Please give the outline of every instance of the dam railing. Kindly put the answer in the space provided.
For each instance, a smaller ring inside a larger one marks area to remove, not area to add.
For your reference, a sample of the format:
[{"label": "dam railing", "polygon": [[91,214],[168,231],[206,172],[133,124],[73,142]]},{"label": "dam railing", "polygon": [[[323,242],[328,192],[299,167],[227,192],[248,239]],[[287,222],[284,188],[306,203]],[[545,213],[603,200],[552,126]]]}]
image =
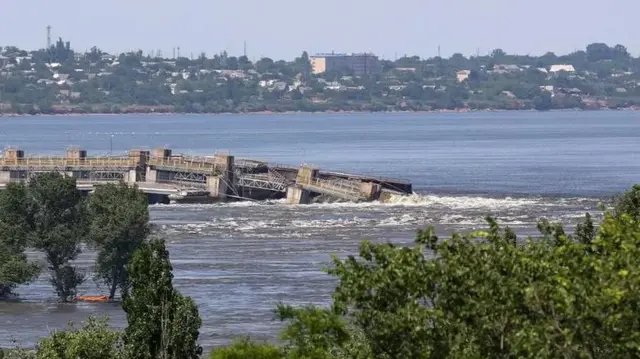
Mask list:
[{"label": "dam railing", "polygon": [[[191,188],[206,189],[213,196],[224,196],[241,188],[266,190],[276,196],[280,195],[289,197],[289,190],[295,187],[310,192],[354,201],[369,200],[375,197],[382,187],[392,188],[396,185],[410,189],[411,185],[402,180],[384,183],[381,178],[337,172],[321,171],[315,166],[305,165],[298,166],[248,159],[236,159],[232,156],[217,153],[214,157],[173,155],[169,149],[158,149],[153,152],[136,149],[130,150],[128,154],[115,156],[87,156],[86,151],[79,149],[68,149],[66,156],[25,156],[23,151],[16,149],[6,149],[0,159],[0,183],[23,181],[39,173],[50,171],[64,172],[76,178],[80,184],[99,183],[123,180],[131,184],[136,183],[159,184],[173,186],[177,188]],[[253,191],[257,194],[265,195],[265,191]]]}]

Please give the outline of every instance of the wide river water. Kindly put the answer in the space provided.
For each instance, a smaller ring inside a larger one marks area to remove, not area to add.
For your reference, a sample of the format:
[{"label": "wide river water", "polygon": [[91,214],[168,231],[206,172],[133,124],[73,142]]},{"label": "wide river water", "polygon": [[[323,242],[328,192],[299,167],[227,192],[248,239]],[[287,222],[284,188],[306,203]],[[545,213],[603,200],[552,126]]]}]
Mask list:
[{"label": "wide river water", "polygon": [[[209,156],[220,150],[234,155],[296,165],[306,163],[333,170],[407,178],[413,182],[415,195],[391,203],[287,205],[281,202],[202,205],[152,205],[151,216],[168,240],[177,288],[197,301],[203,321],[200,340],[206,348],[226,343],[233,337],[250,334],[255,338],[275,339],[281,324],[273,322],[273,309],[278,301],[294,304],[328,304],[336,280],[323,272],[333,254],[340,256],[355,253],[362,239],[410,244],[416,230],[432,223],[440,235],[482,227],[484,216],[491,214],[523,235],[535,233],[535,222],[543,217],[573,226],[586,211],[598,213],[598,205],[640,180],[640,112],[505,112],[453,114],[328,114],[181,116],[101,116],[0,118],[0,145],[21,147],[28,154],[62,154],[68,145],[82,146],[92,155],[123,152],[132,147],[170,146],[176,152]],[[117,305],[80,303],[69,305],[56,304],[45,273],[37,282],[18,288],[21,301],[0,303],[0,346],[13,346],[13,340],[30,347],[53,329],[64,328],[69,321],[80,322],[91,314],[110,316],[113,327],[123,327],[125,315]],[[93,295],[107,292],[89,278],[80,292]],[[87,250],[77,262],[89,272],[95,256]]]}]

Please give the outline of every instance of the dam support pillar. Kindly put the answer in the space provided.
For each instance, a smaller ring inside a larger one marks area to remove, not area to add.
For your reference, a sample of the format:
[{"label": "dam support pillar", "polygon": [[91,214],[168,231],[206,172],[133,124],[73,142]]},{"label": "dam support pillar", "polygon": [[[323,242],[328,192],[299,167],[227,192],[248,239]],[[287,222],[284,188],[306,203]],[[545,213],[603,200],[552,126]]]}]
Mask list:
[{"label": "dam support pillar", "polygon": [[11,180],[11,171],[0,171],[0,184],[5,184],[10,182]]},{"label": "dam support pillar", "polygon": [[310,204],[311,198],[309,191],[303,189],[302,187],[294,185],[287,188],[286,199],[286,204]]},{"label": "dam support pillar", "polygon": [[207,176],[207,189],[212,197],[217,197],[223,200],[226,200],[228,195],[232,195],[235,188],[234,163],[234,156],[226,154],[214,154],[214,166],[216,174],[215,176]]},{"label": "dam support pillar", "polygon": [[229,190],[228,185],[224,178],[221,176],[207,176],[206,181],[206,187],[210,197],[214,197],[222,200],[226,200],[228,191]]},{"label": "dam support pillar", "polygon": [[[18,148],[6,148],[2,155],[3,165],[10,166],[17,166],[20,162],[24,160],[25,156],[24,151]],[[0,172],[0,183],[5,184],[17,179],[19,180],[23,179],[27,180],[27,172],[23,171],[12,171],[10,167],[9,169]]]},{"label": "dam support pillar", "polygon": [[309,184],[310,184],[318,177],[319,171],[318,169],[310,167],[311,166],[303,166],[299,168],[296,178],[296,183],[300,185]]},{"label": "dam support pillar", "polygon": [[359,187],[359,190],[362,195],[367,199],[365,200],[376,200],[379,198],[381,190],[381,185],[371,182],[362,182]]},{"label": "dam support pillar", "polygon": [[150,151],[133,148],[128,151],[129,160],[133,163],[135,168],[129,171],[127,175],[127,181],[129,184],[133,184],[137,182],[146,181],[146,170],[148,161],[150,158]]},{"label": "dam support pillar", "polygon": [[127,183],[130,185],[132,185],[141,180],[139,173],[136,169],[131,169],[133,170],[129,170],[125,175],[126,176],[125,181]]},{"label": "dam support pillar", "polygon": [[155,169],[153,169],[149,166],[146,167],[145,182],[154,183],[158,182],[157,181],[157,170]]}]

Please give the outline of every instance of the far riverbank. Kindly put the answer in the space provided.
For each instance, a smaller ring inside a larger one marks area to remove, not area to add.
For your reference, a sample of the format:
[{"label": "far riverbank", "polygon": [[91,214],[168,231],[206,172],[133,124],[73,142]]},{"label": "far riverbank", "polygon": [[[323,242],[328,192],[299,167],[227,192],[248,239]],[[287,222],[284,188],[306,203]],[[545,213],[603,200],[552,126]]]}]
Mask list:
[{"label": "far riverbank", "polygon": [[76,112],[42,113],[29,114],[19,113],[0,113],[0,118],[5,118],[47,116],[53,117],[112,116],[130,115],[143,116],[199,116],[203,115],[216,116],[224,116],[235,115],[239,116],[254,115],[293,115],[326,114],[330,115],[337,114],[352,114],[356,115],[379,114],[438,114],[461,113],[490,113],[513,112],[523,113],[532,112],[577,112],[636,111],[640,110],[640,106],[630,106],[632,107],[614,108],[598,108],[582,109],[578,108],[566,109],[554,109],[543,111],[532,109],[449,109],[427,110],[399,110],[379,111],[335,110],[319,111],[263,111],[241,112],[201,112],[197,113],[193,112],[135,111],[124,111],[116,113],[110,112]]}]

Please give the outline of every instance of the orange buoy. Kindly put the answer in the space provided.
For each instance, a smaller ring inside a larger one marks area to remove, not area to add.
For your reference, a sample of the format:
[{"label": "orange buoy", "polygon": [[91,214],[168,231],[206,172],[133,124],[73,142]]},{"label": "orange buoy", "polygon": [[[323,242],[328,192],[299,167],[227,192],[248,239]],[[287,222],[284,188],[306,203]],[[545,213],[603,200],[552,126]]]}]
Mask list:
[{"label": "orange buoy", "polygon": [[94,302],[108,302],[109,300],[108,296],[77,296],[77,298],[75,298],[79,301]]}]

